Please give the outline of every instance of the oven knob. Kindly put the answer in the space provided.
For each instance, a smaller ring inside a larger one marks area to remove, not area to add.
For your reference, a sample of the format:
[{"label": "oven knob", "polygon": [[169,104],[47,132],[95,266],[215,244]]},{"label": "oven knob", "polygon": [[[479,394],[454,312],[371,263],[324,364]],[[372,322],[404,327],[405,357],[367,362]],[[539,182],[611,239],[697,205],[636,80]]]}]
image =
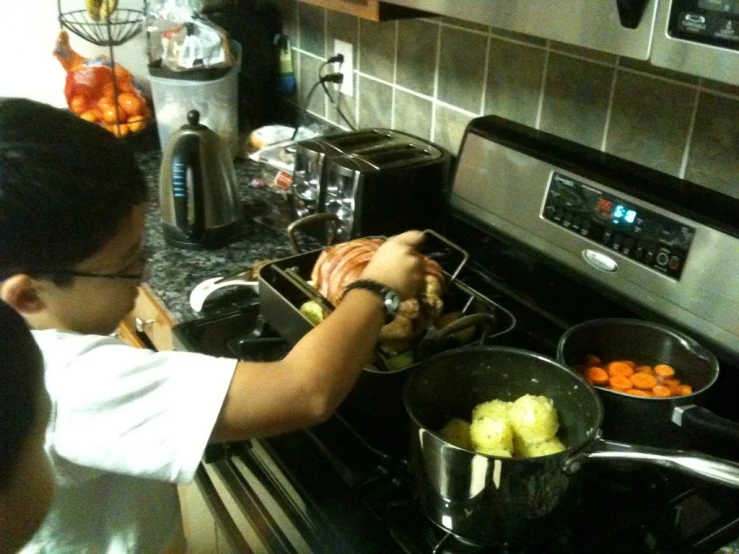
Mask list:
[{"label": "oven knob", "polygon": [[555,212],[556,211],[554,206],[552,205],[546,205],[544,213],[545,217],[549,219],[553,219]]},{"label": "oven knob", "polygon": [[618,251],[620,249],[622,241],[622,236],[618,233],[614,235],[613,240],[612,247],[616,250]]},{"label": "oven knob", "polygon": [[680,264],[680,260],[677,256],[673,256],[669,261],[669,268],[672,270],[676,270],[679,268]]},{"label": "oven knob", "polygon": [[607,246],[610,241],[612,236],[612,230],[610,229],[605,229],[603,236],[603,244]]},{"label": "oven knob", "polygon": [[644,263],[647,264],[651,264],[654,258],[654,253],[652,250],[648,250],[645,255],[644,258]]},{"label": "oven knob", "polygon": [[566,227],[570,227],[572,221],[572,217],[573,217],[571,212],[567,212],[564,214],[563,221],[563,225]]},{"label": "oven knob", "polygon": [[562,208],[557,208],[554,213],[553,219],[557,222],[560,222],[562,218],[563,212]]},{"label": "oven knob", "polygon": [[635,241],[631,238],[627,237],[624,241],[622,251],[624,255],[629,255],[630,252],[633,247]]},{"label": "oven knob", "polygon": [[577,231],[580,227],[581,219],[579,216],[574,216],[572,222],[572,228]]},{"label": "oven knob", "polygon": [[581,226],[580,231],[581,234],[586,236],[589,234],[591,227],[591,221],[587,219],[583,221]]},{"label": "oven knob", "polygon": [[641,260],[644,254],[644,250],[642,246],[638,246],[635,252],[634,256],[637,260]]},{"label": "oven knob", "polygon": [[661,266],[663,266],[667,265],[669,258],[668,254],[666,252],[662,251],[657,255],[656,259],[656,263]]}]

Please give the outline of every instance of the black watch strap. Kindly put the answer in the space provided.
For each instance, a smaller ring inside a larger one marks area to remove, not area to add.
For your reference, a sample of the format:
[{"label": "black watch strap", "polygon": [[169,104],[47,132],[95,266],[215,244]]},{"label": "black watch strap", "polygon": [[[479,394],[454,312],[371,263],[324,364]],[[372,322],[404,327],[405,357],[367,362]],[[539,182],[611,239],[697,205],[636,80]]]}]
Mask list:
[{"label": "black watch strap", "polygon": [[392,321],[397,313],[397,308],[399,304],[399,299],[396,293],[390,288],[376,281],[364,279],[360,279],[353,282],[346,286],[344,290],[344,294],[354,289],[364,289],[376,293],[381,299],[383,304],[383,308],[386,318],[386,322]]}]

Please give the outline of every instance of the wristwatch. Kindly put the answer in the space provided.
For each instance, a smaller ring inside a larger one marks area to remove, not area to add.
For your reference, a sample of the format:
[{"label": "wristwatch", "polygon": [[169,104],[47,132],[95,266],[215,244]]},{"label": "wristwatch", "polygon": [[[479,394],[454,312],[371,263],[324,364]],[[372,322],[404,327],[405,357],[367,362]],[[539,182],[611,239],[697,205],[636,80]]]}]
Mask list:
[{"label": "wristwatch", "polygon": [[385,314],[387,323],[393,320],[397,314],[401,301],[397,293],[390,288],[375,281],[374,280],[356,280],[344,288],[344,294],[354,289],[361,289],[368,290],[375,293],[380,296],[383,302],[383,307]]}]

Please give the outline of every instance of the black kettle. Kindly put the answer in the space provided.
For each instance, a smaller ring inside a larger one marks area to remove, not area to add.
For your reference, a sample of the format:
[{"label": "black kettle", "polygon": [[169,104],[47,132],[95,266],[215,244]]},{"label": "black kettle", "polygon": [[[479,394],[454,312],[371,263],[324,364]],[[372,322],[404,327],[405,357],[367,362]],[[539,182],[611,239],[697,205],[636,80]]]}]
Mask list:
[{"label": "black kettle", "polygon": [[164,238],[170,244],[185,248],[196,249],[216,248],[226,245],[234,239],[239,231],[241,218],[241,204],[237,189],[233,162],[228,149],[218,134],[199,122],[200,114],[196,109],[187,114],[188,122],[172,134],[166,146],[161,164],[159,186],[160,208]]}]

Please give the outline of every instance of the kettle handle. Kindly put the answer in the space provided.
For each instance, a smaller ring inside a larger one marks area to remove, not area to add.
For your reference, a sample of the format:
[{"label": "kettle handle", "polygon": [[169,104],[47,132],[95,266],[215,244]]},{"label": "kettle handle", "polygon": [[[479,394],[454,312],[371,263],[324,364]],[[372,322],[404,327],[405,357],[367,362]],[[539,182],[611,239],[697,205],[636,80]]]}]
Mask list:
[{"label": "kettle handle", "polygon": [[[202,170],[199,153],[199,138],[194,135],[186,135],[181,138],[172,160],[171,182],[176,225],[179,230],[187,235],[190,240],[199,241],[202,237],[204,230]],[[193,218],[190,218],[191,202]]]}]

